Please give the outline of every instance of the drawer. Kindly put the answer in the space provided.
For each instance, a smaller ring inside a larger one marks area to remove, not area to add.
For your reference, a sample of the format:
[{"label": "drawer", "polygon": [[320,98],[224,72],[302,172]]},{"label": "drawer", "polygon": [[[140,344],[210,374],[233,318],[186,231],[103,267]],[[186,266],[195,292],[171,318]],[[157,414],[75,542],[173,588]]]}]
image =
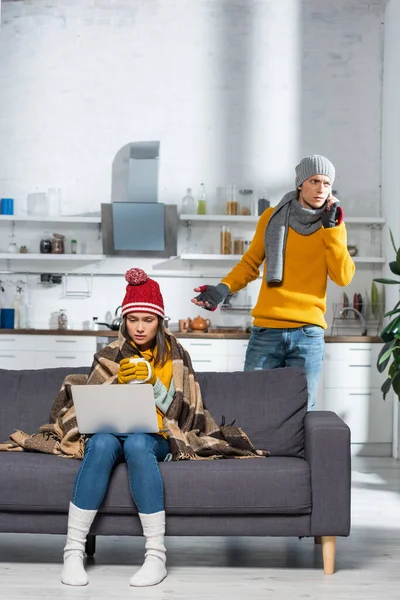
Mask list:
[{"label": "drawer", "polygon": [[248,347],[249,340],[245,339],[246,340],[240,340],[234,339],[236,340],[226,340],[227,346],[227,350],[229,355],[245,355]]},{"label": "drawer", "polygon": [[363,343],[355,343],[351,344],[339,343],[330,343],[325,345],[325,360],[330,361],[347,361],[352,364],[357,364],[361,365],[374,364],[376,365],[376,361],[382,346],[381,344]]},{"label": "drawer", "polygon": [[182,339],[179,340],[182,345],[189,353],[192,359],[192,360],[198,357],[209,356],[218,356],[222,354],[225,355],[227,351],[227,340],[203,339]]},{"label": "drawer", "polygon": [[375,363],[370,360],[367,364],[358,364],[354,362],[349,363],[345,361],[324,361],[323,368],[323,376],[324,388],[376,388],[380,387],[385,379],[385,375],[378,372]]},{"label": "drawer", "polygon": [[32,335],[5,334],[0,334],[0,351],[25,350],[33,350],[35,346],[35,340],[34,342],[36,336]]},{"label": "drawer", "polygon": [[393,408],[391,399],[383,400],[380,390],[325,390],[317,409],[326,410],[331,410],[337,413],[347,424],[351,430],[351,439],[352,443],[388,443],[392,442],[392,412]]},{"label": "drawer", "polygon": [[31,336],[35,341],[35,345],[34,347],[36,351],[49,351],[57,353],[61,351],[74,352],[91,352],[94,354],[96,351],[96,338],[93,336],[72,336],[62,335],[58,336],[48,335]]},{"label": "drawer", "polygon": [[93,361],[93,353],[87,352],[69,352],[61,350],[54,353],[50,352],[39,352],[35,354],[35,369],[42,369],[60,367],[90,367]]},{"label": "drawer", "polygon": [[10,350],[0,350],[0,368],[3,369],[15,370],[34,369],[35,367],[35,362],[34,353],[30,351]]},{"label": "drawer", "polygon": [[193,368],[195,372],[225,372],[228,370],[227,365],[227,360],[225,356],[213,357],[208,357],[206,356],[192,359]]},{"label": "drawer", "polygon": [[244,369],[245,358],[245,354],[241,355],[237,354],[238,355],[228,355],[227,362],[227,370],[230,372],[239,371],[243,371]]}]

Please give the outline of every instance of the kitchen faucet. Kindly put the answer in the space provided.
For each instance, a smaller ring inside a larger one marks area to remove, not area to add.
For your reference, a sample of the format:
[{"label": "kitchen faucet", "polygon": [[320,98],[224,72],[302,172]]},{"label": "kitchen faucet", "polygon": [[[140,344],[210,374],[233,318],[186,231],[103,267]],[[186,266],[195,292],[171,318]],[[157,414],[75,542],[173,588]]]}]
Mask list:
[{"label": "kitchen faucet", "polygon": [[350,311],[354,313],[356,317],[358,317],[360,321],[361,330],[361,334],[362,336],[366,336],[367,334],[367,330],[366,321],[364,317],[359,311],[352,307],[344,307],[340,312],[340,316],[344,316],[345,314],[346,313]]}]

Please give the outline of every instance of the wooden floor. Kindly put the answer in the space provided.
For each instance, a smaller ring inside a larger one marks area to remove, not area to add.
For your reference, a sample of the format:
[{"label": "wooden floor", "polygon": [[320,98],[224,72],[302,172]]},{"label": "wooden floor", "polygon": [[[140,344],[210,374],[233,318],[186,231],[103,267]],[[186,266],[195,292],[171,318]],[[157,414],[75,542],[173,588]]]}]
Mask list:
[{"label": "wooden floor", "polygon": [[341,600],[400,599],[400,463],[392,459],[378,458],[353,458],[353,521],[351,537],[337,540],[336,575],[323,575],[320,545],[316,547],[311,539],[283,538],[167,538],[169,575],[163,583],[153,588],[137,589],[129,587],[129,578],[141,561],[143,554],[143,540],[138,538],[98,538],[96,557],[88,567],[90,582],[85,588],[71,588],[60,583],[60,563],[64,539],[60,536],[37,536],[0,534],[0,598],[32,600],[55,599],[107,599],[132,598],[166,600],[216,599],[220,600],[253,599],[289,600],[293,599],[322,600],[332,599]]}]

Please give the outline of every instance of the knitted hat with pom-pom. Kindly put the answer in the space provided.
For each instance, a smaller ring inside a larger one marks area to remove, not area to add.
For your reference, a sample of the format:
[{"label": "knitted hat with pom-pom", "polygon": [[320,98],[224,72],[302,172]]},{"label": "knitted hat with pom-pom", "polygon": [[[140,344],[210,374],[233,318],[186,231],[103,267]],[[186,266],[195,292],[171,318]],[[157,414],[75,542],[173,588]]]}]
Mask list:
[{"label": "knitted hat with pom-pom", "polygon": [[122,305],[122,316],[135,312],[142,312],[154,314],[164,318],[164,304],[159,285],[157,282],[149,278],[147,274],[142,269],[136,268],[132,268],[125,273],[125,278],[128,283],[125,296]]}]

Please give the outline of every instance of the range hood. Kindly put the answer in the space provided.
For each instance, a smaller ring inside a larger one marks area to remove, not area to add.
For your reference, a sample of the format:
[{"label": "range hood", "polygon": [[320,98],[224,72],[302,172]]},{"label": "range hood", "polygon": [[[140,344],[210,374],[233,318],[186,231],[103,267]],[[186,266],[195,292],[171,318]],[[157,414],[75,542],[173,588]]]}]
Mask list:
[{"label": "range hood", "polygon": [[177,205],[165,205],[158,202],[158,186],[159,142],[150,141],[127,144],[117,154],[113,162],[112,193],[112,204],[102,204],[101,208],[102,216],[102,228],[103,252],[109,255],[132,256],[166,257],[175,256],[177,252],[177,240],[178,218]]}]

